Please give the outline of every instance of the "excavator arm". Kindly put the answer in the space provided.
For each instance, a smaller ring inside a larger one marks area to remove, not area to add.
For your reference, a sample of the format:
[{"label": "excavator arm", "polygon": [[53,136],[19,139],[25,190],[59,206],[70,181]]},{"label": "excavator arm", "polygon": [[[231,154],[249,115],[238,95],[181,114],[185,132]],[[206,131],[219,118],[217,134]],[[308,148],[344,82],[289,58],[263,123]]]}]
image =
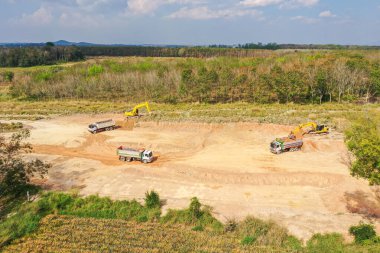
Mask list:
[{"label": "excavator arm", "polygon": [[127,111],[124,113],[125,117],[134,117],[139,116],[139,109],[142,108],[146,108],[147,112],[149,112],[150,114],[151,110],[148,102],[144,102],[144,103],[139,104],[135,106],[132,110],[128,111]]},{"label": "excavator arm", "polygon": [[320,134],[328,133],[329,132],[329,128],[323,125],[318,125],[317,123],[313,122],[309,122],[300,125],[290,132],[289,138],[293,139],[297,139],[302,138],[305,134],[309,134],[313,133]]}]

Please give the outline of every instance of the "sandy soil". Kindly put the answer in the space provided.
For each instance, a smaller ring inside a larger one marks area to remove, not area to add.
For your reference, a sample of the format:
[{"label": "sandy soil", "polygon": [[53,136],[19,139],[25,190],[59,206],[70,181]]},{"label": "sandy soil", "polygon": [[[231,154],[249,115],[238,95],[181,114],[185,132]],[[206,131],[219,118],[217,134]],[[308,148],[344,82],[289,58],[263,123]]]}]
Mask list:
[{"label": "sandy soil", "polygon": [[[186,207],[193,196],[199,197],[202,203],[212,206],[217,217],[223,220],[230,218],[240,219],[248,215],[273,219],[287,227],[295,235],[306,240],[315,232],[340,232],[346,235],[349,227],[366,218],[348,211],[346,195],[361,192],[372,198],[374,194],[366,181],[356,179],[350,176],[347,164],[349,159],[341,134],[333,132],[329,135],[306,137],[303,149],[297,152],[274,155],[269,152],[269,144],[272,139],[288,135],[291,127],[278,125],[246,123],[214,124],[138,122],[136,126],[93,135],[87,132],[86,128],[89,123],[113,117],[117,119],[117,115],[77,115],[73,116],[25,123],[31,127],[31,142],[35,148],[36,155],[54,163],[46,183],[53,188],[67,190],[76,187],[83,194],[97,194],[118,199],[134,198],[142,199],[146,190],[155,189],[166,202],[164,209]],[[143,147],[153,150],[157,160],[151,164],[142,164],[138,162],[126,163],[118,161],[115,148],[120,145],[125,145],[136,148]],[[379,226],[379,220],[374,219],[375,224]]]}]

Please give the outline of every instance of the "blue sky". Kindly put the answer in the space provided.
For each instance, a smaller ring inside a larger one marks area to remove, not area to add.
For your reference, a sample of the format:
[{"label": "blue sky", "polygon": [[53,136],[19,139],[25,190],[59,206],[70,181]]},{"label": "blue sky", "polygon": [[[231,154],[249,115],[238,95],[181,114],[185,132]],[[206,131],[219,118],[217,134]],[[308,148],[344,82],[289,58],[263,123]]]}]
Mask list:
[{"label": "blue sky", "polygon": [[380,44],[380,0],[222,0],[218,1],[214,0],[0,0],[0,42],[32,42],[55,41],[61,39],[72,41],[83,41],[99,43],[154,44],[233,44],[251,42],[304,43],[325,44],[329,43],[344,44]]}]

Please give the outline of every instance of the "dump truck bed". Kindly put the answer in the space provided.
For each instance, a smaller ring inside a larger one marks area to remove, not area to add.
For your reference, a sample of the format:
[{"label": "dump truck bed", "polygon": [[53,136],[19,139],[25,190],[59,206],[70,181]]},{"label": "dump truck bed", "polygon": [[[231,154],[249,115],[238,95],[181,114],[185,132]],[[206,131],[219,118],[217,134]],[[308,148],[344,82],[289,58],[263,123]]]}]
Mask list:
[{"label": "dump truck bed", "polygon": [[124,147],[119,147],[117,150],[117,154],[120,156],[127,156],[132,157],[139,158],[141,157],[141,153],[145,150],[138,150],[130,148]]}]

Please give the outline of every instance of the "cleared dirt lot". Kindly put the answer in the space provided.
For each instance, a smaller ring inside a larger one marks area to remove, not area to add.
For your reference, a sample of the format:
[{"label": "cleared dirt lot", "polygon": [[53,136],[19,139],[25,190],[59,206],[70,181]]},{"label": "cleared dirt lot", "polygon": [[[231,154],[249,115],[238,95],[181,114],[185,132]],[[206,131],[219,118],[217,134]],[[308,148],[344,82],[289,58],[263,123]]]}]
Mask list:
[{"label": "cleared dirt lot", "polygon": [[[273,138],[287,135],[292,127],[279,125],[246,123],[216,124],[152,122],[139,122],[134,129],[120,129],[95,135],[88,133],[86,128],[89,123],[99,120],[110,118],[119,119],[116,115],[78,115],[25,123],[31,127],[31,142],[35,148],[36,155],[52,162],[54,166],[50,171],[46,184],[53,188],[66,190],[77,188],[83,194],[97,194],[118,199],[143,198],[145,192],[150,189],[155,189],[166,202],[165,208],[182,208],[187,206],[191,197],[196,196],[200,198],[202,203],[212,206],[217,217],[223,220],[230,218],[242,218],[250,214],[263,218],[271,218],[286,226],[296,237],[307,238],[317,232],[340,232],[346,234],[349,226],[357,223],[365,217],[347,211],[347,194],[362,192],[372,199],[374,194],[366,181],[350,177],[347,165],[349,158],[341,134],[335,133],[325,136],[314,136],[305,138],[305,144],[302,151],[273,156],[269,151],[269,143]],[[120,144],[136,148],[143,147],[153,150],[158,159],[153,164],[143,164],[139,162],[125,163],[119,161],[116,155],[116,149]]]}]

